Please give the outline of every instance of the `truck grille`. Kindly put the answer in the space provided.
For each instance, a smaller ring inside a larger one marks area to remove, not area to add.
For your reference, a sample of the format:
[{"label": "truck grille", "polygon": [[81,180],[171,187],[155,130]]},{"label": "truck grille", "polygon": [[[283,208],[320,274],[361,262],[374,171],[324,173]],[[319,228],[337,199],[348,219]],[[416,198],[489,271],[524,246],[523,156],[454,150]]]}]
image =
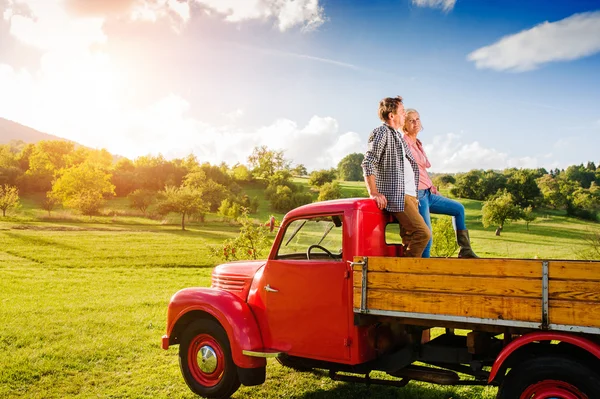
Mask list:
[{"label": "truck grille", "polygon": [[233,292],[242,292],[246,286],[248,280],[246,277],[230,276],[225,276],[221,275],[217,276],[213,275],[212,278],[211,287],[223,290]]}]

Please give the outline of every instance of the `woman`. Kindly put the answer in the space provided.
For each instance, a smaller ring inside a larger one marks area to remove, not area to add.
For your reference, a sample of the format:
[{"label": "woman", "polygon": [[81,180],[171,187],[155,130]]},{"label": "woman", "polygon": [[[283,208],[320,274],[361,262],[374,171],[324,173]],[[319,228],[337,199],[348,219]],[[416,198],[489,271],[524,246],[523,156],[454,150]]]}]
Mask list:
[{"label": "woman", "polygon": [[[419,202],[419,212],[425,221],[431,231],[431,222],[430,213],[451,215],[453,217],[457,240],[460,250],[458,256],[460,258],[478,258],[471,248],[469,237],[465,222],[465,213],[464,206],[460,203],[454,200],[444,197],[438,193],[429,176],[426,170],[431,166],[426,155],[421,142],[417,137],[419,133],[423,128],[421,124],[419,113],[414,109],[407,109],[406,114],[405,123],[403,128],[405,141],[407,142],[419,168],[418,196]],[[432,244],[432,239],[430,239],[422,255],[425,258],[429,258]]]}]

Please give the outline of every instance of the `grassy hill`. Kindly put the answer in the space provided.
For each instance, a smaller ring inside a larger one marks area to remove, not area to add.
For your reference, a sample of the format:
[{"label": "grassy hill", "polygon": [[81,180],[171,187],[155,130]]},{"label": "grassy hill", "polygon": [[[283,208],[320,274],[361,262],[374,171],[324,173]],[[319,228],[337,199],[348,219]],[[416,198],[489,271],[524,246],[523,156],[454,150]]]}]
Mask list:
[{"label": "grassy hill", "polygon": [[42,140],[54,140],[69,141],[69,140],[53,135],[41,132],[32,128],[23,125],[4,118],[0,118],[0,144],[7,144],[11,141],[16,140],[14,141],[20,140],[26,143],[35,143]]},{"label": "grassy hill", "polygon": [[[108,201],[102,216],[82,217],[62,208],[53,212],[51,218],[37,205],[38,197],[23,198],[21,208],[0,219],[0,333],[0,398],[108,398],[196,398],[186,386],[179,372],[177,346],[166,351],[160,350],[160,339],[165,330],[166,312],[169,298],[180,289],[193,286],[209,286],[212,267],[220,261],[212,257],[209,248],[237,235],[238,227],[211,214],[204,223],[188,222],[186,231],[180,231],[179,216],[173,215],[161,220],[147,219],[128,208],[126,198]],[[401,389],[383,386],[369,386],[331,381],[323,371],[295,372],[269,360],[266,383],[256,387],[243,387],[234,395],[234,399],[266,398],[359,399],[367,397],[374,399],[495,399],[497,389],[493,387],[443,386],[414,382]],[[500,237],[495,236],[493,228],[484,229],[481,223],[481,201],[462,201],[465,206],[474,249],[482,257],[505,257],[576,258],[585,248],[585,237],[588,231],[598,231],[599,224],[576,220],[554,212],[540,213],[528,230],[523,222],[508,224]],[[342,182],[346,196],[365,195],[363,182]],[[248,194],[259,196],[262,204],[256,219],[264,220],[269,211],[258,186],[248,188]]]}]

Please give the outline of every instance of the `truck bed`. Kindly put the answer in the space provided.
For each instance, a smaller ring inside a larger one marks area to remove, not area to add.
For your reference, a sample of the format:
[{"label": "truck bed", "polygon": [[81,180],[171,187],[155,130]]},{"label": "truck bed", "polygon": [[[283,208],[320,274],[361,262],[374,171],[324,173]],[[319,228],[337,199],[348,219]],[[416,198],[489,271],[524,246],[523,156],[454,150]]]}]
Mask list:
[{"label": "truck bed", "polygon": [[472,325],[579,332],[591,334],[600,334],[600,261],[586,261],[505,259],[410,258],[387,257],[355,257],[353,264],[354,313],[407,318],[439,326],[454,323]]}]

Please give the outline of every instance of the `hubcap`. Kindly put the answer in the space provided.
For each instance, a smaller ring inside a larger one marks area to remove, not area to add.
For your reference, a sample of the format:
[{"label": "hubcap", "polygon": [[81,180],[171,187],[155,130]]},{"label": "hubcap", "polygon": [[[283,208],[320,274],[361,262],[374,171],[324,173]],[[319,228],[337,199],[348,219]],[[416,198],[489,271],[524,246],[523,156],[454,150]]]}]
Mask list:
[{"label": "hubcap", "polygon": [[200,348],[198,352],[198,359],[197,359],[200,370],[205,373],[210,374],[214,372],[217,368],[218,359],[215,351],[211,346],[205,345]]},{"label": "hubcap", "polygon": [[564,381],[552,380],[544,380],[530,386],[521,394],[520,399],[588,399],[588,396],[572,385]]}]

